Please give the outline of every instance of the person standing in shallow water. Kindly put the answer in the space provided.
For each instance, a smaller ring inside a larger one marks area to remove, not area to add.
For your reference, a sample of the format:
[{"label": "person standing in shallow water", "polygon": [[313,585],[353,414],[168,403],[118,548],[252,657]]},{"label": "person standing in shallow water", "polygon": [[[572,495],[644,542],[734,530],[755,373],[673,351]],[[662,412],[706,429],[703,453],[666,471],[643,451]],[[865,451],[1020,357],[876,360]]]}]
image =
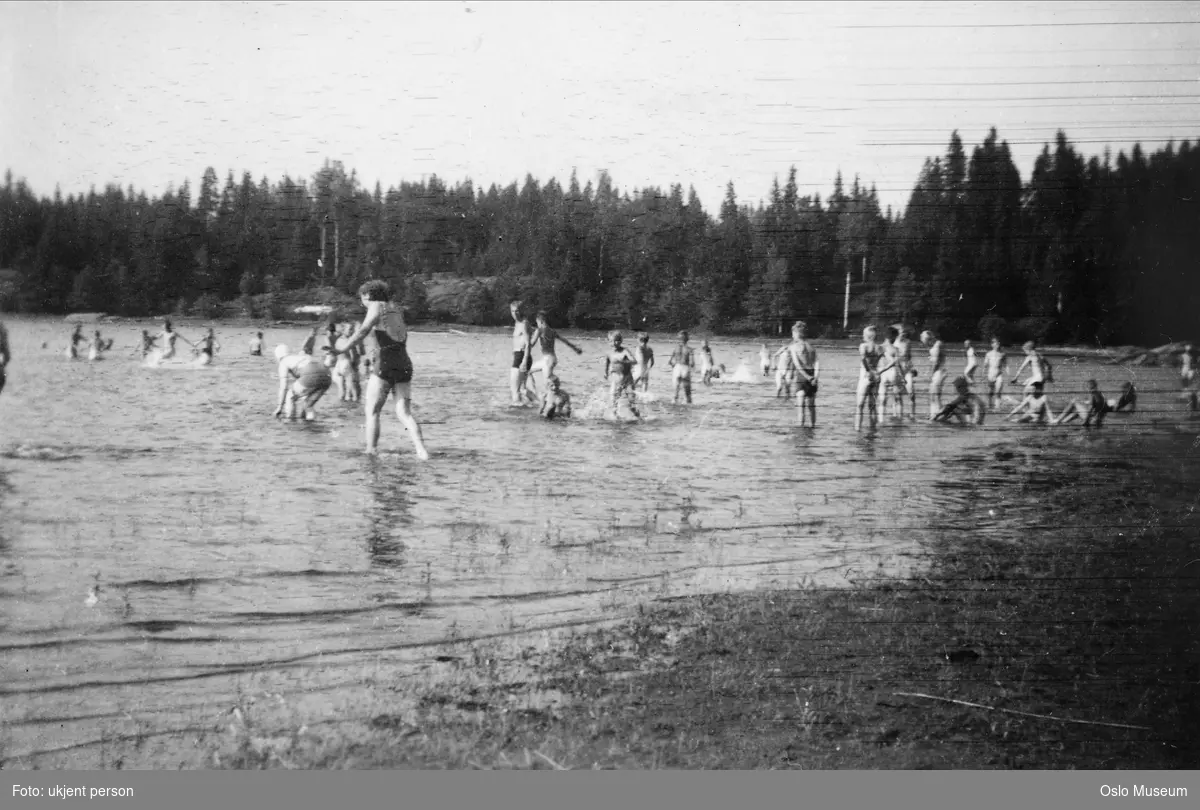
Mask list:
[{"label": "person standing in shallow water", "polygon": [[2,392],[6,381],[6,367],[11,359],[11,353],[8,335],[5,325],[0,321],[0,392]]},{"label": "person standing in shallow water", "polygon": [[389,394],[395,392],[397,417],[408,431],[418,458],[427,460],[429,455],[424,445],[420,427],[411,409],[411,385],[413,366],[407,351],[407,328],[401,309],[392,302],[392,288],[383,280],[371,280],[359,287],[359,296],[367,312],[362,324],[341,347],[329,347],[333,354],[344,354],[362,342],[371,361],[371,373],[365,390],[366,453],[376,455],[380,428],[380,415]]}]

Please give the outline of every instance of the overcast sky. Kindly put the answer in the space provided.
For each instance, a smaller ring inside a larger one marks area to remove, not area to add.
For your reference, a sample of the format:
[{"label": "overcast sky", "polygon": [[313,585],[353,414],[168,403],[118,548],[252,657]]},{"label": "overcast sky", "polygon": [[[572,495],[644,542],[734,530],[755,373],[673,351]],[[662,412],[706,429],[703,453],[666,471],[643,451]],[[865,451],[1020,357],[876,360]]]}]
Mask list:
[{"label": "overcast sky", "polygon": [[449,183],[470,177],[479,187],[533,177],[565,183],[574,167],[582,182],[606,168],[623,191],[647,185],[691,184],[714,214],[731,179],[742,202],[758,202],[794,163],[803,192],[829,194],[836,171],[877,185],[883,203],[903,208],[924,157],[943,153],[952,130],[959,129],[969,152],[993,124],[1013,148],[1025,180],[1040,148],[1060,126],[1087,156],[1141,141],[1147,150],[1200,135],[1200,3],[881,3],[468,2],[432,3],[5,3],[0,6],[0,161],[41,195],[128,183],[153,195],[190,178],[194,192],[205,166],[268,178],[310,177],[326,158],[342,160],[370,188],[435,173]]}]

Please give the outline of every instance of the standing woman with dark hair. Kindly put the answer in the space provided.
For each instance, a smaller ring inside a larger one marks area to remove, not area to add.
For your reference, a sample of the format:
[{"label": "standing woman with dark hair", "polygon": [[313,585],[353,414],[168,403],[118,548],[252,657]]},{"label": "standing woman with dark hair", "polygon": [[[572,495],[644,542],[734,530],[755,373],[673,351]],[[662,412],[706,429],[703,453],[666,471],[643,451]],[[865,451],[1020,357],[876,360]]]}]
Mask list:
[{"label": "standing woman with dark hair", "polygon": [[381,280],[370,280],[359,288],[360,299],[367,311],[364,321],[341,347],[330,346],[331,354],[342,354],[362,342],[371,361],[371,373],[366,386],[365,408],[366,424],[366,452],[375,455],[380,431],[380,415],[389,394],[395,390],[397,416],[409,433],[419,459],[428,460],[428,453],[423,443],[420,427],[411,411],[411,385],[413,366],[406,349],[407,329],[401,309],[393,303],[391,286]]}]

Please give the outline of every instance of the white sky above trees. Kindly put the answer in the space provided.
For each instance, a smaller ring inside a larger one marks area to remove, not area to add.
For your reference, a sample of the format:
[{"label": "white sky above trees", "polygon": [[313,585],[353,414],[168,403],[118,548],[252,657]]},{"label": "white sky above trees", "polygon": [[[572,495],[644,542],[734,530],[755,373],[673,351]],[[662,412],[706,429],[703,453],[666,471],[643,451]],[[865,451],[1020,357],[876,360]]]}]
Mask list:
[{"label": "white sky above trees", "polygon": [[582,184],[606,168],[622,191],[649,185],[692,185],[714,215],[730,179],[742,203],[757,203],[794,163],[802,193],[829,194],[836,172],[877,186],[883,204],[903,208],[925,157],[942,154],[953,130],[958,129],[969,154],[993,125],[1011,147],[1026,181],[1034,158],[1060,126],[1085,156],[1126,149],[1139,140],[1146,151],[1200,135],[1200,3],[1046,2],[650,3],[505,3],[470,1],[432,3],[7,3],[0,5],[0,161],[41,195],[81,192],[113,182],[157,195],[189,178],[194,194],[206,166],[270,179],[310,177],[326,158],[343,161],[369,189],[435,173],[449,184],[470,177],[478,187],[554,177],[565,186],[574,167]]}]

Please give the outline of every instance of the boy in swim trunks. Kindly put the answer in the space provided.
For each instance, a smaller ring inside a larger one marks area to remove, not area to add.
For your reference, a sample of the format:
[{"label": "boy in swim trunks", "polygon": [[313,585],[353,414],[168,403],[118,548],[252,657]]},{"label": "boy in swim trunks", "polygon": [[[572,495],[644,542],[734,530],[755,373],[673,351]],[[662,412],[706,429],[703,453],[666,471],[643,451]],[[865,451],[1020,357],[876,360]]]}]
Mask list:
[{"label": "boy in swim trunks", "polygon": [[1112,408],[1099,389],[1095,379],[1089,379],[1088,384],[1089,398],[1085,403],[1075,400],[1069,403],[1056,419],[1051,423],[1056,425],[1082,418],[1084,428],[1089,427],[1094,419],[1097,429],[1101,428],[1105,416]]},{"label": "boy in swim trunks", "polygon": [[82,324],[77,323],[71,336],[68,351],[68,355],[70,359],[74,359],[78,357],[78,344],[87,342],[82,329]]},{"label": "boy in swim trunks", "polygon": [[945,360],[942,343],[931,330],[925,330],[920,336],[922,344],[930,347],[929,354],[931,370],[930,389],[930,417],[940,412],[942,408],[942,390],[946,373],[945,368]]},{"label": "boy in swim trunks", "polygon": [[772,357],[766,344],[762,342],[760,352],[760,364],[763,377],[769,377],[772,364]]},{"label": "boy in swim trunks", "polygon": [[557,376],[551,375],[546,379],[546,390],[543,396],[542,403],[539,415],[547,419],[571,417],[571,403],[569,395],[561,388],[560,381]]},{"label": "boy in swim trunks", "polygon": [[354,332],[354,324],[349,324],[345,329],[346,337],[335,338],[333,345],[344,350],[341,354],[334,355],[336,359],[332,371],[335,382],[338,386],[341,400],[347,402],[358,402],[361,397],[361,382],[359,372],[359,364],[361,357],[361,352],[358,346],[348,346],[348,336]]},{"label": "boy in swim trunks", "polygon": [[1190,343],[1185,345],[1180,357],[1181,364],[1180,371],[1181,388],[1187,389],[1195,381],[1194,360],[1193,356],[1194,352],[1193,347]]},{"label": "boy in swim trunks", "polygon": [[524,404],[525,399],[534,401],[534,394],[526,388],[527,379],[532,366],[532,329],[524,315],[521,301],[511,301],[510,312],[514,320],[514,329],[512,335],[512,367],[510,373],[510,382],[511,404],[515,406]]},{"label": "boy in swim trunks", "polygon": [[556,349],[556,341],[560,340],[573,350],[578,355],[582,354],[582,350],[573,344],[554,329],[548,326],[546,313],[540,310],[536,316],[537,327],[530,340],[531,347],[534,343],[539,346],[542,354],[538,368],[529,370],[529,375],[539,370],[545,372],[547,379],[553,376],[557,365]]},{"label": "boy in swim trunks", "polygon": [[798,413],[801,427],[806,424],[806,412],[812,427],[815,427],[815,400],[819,383],[819,364],[816,351],[806,340],[806,323],[797,320],[792,327],[793,342],[787,347],[787,357],[792,370],[791,374],[795,382]]},{"label": "boy in swim trunks", "polygon": [[638,339],[639,343],[634,353],[636,361],[634,372],[635,389],[639,388],[644,392],[648,392],[650,370],[654,364],[654,353],[649,344],[650,336],[644,332],[639,334]]},{"label": "boy in swim trunks", "polygon": [[668,361],[675,384],[674,403],[678,405],[680,393],[684,393],[688,404],[692,404],[692,397],[690,376],[694,365],[694,352],[688,345],[689,337],[687,331],[681,331],[678,336],[680,341]]},{"label": "boy in swim trunks", "polygon": [[633,401],[634,381],[632,371],[635,361],[629,350],[623,347],[623,335],[618,331],[614,331],[609,334],[611,350],[606,356],[604,377],[610,382],[610,401],[615,417],[618,413],[619,398],[625,397],[629,408],[635,416],[639,416]]},{"label": "boy in swim trunks", "polygon": [[953,385],[957,396],[950,402],[945,405],[939,413],[931,417],[931,421],[938,422],[947,422],[952,418],[957,419],[960,424],[964,423],[969,419],[971,424],[979,425],[983,423],[986,410],[981,399],[970,392],[969,383],[965,375],[954,378]]},{"label": "boy in swim trunks", "polygon": [[310,336],[306,341],[301,353],[289,354],[286,346],[281,345],[276,348],[275,355],[278,361],[279,391],[278,407],[273,415],[277,418],[284,415],[291,420],[299,414],[309,421],[315,418],[314,406],[331,384],[330,374],[323,364],[312,355],[314,338]]},{"label": "boy in swim trunks", "polygon": [[882,391],[882,400],[881,409],[886,415],[890,409],[891,415],[903,416],[903,400],[905,393],[905,382],[899,362],[899,350],[897,344],[899,340],[899,329],[893,326],[888,328],[888,337],[883,340],[881,344],[884,352],[884,362],[892,367],[880,376],[880,387]]},{"label": "boy in swim trunks", "polygon": [[195,347],[198,351],[199,355],[199,361],[201,365],[210,365],[213,360],[214,352],[220,348],[220,344],[216,342],[214,330],[209,328],[205,336],[195,343]]},{"label": "boy in swim trunks", "polygon": [[8,335],[6,328],[2,322],[0,322],[0,393],[3,390],[6,379],[6,367],[11,359],[11,353]]},{"label": "boy in swim trunks", "polygon": [[991,349],[985,356],[984,360],[986,377],[988,382],[988,405],[990,410],[995,410],[1000,403],[1003,393],[1005,377],[1008,369],[1007,354],[1003,351],[1001,342],[998,337],[992,336],[991,341]]},{"label": "boy in swim trunks", "polygon": [[392,300],[393,293],[390,285],[381,280],[370,280],[359,287],[360,300],[368,311],[360,327],[347,339],[344,348],[332,347],[333,353],[338,354],[349,351],[360,343],[364,344],[371,362],[371,375],[367,382],[365,402],[366,422],[366,453],[374,455],[376,451],[380,431],[380,414],[389,394],[395,391],[397,417],[407,430],[419,459],[427,460],[429,456],[424,445],[420,427],[411,410],[411,382],[413,375],[413,366],[406,347],[408,334],[402,311]]},{"label": "boy in swim trunks", "polygon": [[253,356],[262,356],[263,338],[263,332],[257,332],[255,337],[251,339],[249,347],[249,353]]}]

